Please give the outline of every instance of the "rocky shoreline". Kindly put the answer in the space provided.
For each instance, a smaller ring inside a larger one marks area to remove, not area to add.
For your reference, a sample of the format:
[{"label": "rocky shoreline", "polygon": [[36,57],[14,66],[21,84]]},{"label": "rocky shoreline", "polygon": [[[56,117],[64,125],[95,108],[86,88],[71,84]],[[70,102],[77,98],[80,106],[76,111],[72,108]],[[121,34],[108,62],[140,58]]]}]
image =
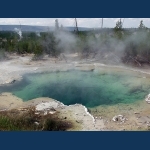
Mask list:
[{"label": "rocky shoreline", "polygon": [[104,130],[105,127],[102,119],[101,119],[98,121],[89,113],[86,107],[80,104],[70,105],[68,106],[56,100],[49,98],[44,98],[46,97],[34,99],[26,102],[23,102],[22,100],[15,96],[10,93],[2,93],[0,96],[0,111],[5,111],[13,109],[17,109],[18,110],[23,111],[28,108],[35,106],[36,111],[37,115],[40,111],[41,112],[45,115],[49,113],[52,114],[59,112],[59,117],[63,118],[64,119],[73,123],[73,128],[69,129],[72,131],[97,131]]}]

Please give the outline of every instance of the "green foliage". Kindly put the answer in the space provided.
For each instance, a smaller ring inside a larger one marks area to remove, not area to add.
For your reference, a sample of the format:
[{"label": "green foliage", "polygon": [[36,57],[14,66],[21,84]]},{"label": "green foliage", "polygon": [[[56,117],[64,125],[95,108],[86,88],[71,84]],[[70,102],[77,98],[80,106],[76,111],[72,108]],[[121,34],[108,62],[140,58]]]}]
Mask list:
[{"label": "green foliage", "polygon": [[116,25],[114,29],[114,34],[117,39],[122,39],[124,35],[123,24],[121,20],[120,18],[120,20],[116,22]]},{"label": "green foliage", "polygon": [[44,53],[48,54],[50,56],[54,57],[58,57],[58,55],[62,52],[63,48],[62,46],[61,49],[58,45],[60,41],[55,38],[54,33],[50,32],[46,33],[40,33],[40,36],[33,32],[23,32],[22,36],[24,37],[20,40],[17,34],[12,32],[0,32],[0,48],[4,49],[9,52],[16,52],[19,54],[31,53],[35,54],[34,59],[38,60],[37,59],[41,58]]},{"label": "green foliage", "polygon": [[4,116],[0,116],[0,130],[6,130],[6,129],[10,130],[14,129],[14,127],[11,122],[10,119]]},{"label": "green foliage", "polygon": [[44,35],[44,40],[42,41],[42,45],[45,53],[49,55],[50,56],[57,57],[60,53],[60,49],[58,47],[59,42],[56,38],[53,33],[49,33],[46,35]]},{"label": "green foliage", "polygon": [[125,54],[127,57],[130,56],[134,57],[137,56],[137,52],[138,54],[137,49],[137,45],[133,42],[132,41],[128,43],[125,49]]},{"label": "green foliage", "polygon": [[[127,29],[123,29],[123,25],[121,20],[119,20],[114,28],[110,30],[102,30],[102,33],[100,30],[86,31],[79,31],[78,34],[75,32],[70,32],[73,36],[76,41],[70,44],[68,38],[68,42],[66,42],[66,47],[61,43],[63,39],[56,36],[62,31],[58,32],[41,32],[39,37],[35,32],[23,32],[22,35],[23,37],[20,41],[18,35],[14,32],[6,32],[0,31],[0,58],[1,60],[6,58],[5,52],[16,52],[19,54],[31,53],[34,54],[34,61],[42,58],[44,54],[48,54],[51,57],[58,57],[62,53],[68,48],[70,52],[78,52],[82,58],[87,57],[93,53],[101,53],[101,56],[106,53],[115,53],[117,54],[122,53],[122,57],[126,59],[131,56],[132,57],[139,57],[145,60],[150,62],[150,33],[143,23],[143,21],[140,22],[139,28],[135,30],[129,31]],[[59,25],[57,19],[56,23],[56,27],[58,30]],[[63,31],[64,33],[67,31]],[[117,49],[121,49],[120,51]]]},{"label": "green foliage", "polygon": [[141,19],[140,24],[138,28],[141,29],[148,29],[143,23],[143,19],[142,21]]},{"label": "green foliage", "polygon": [[42,45],[36,42],[35,43],[31,43],[33,44],[34,52],[34,56],[33,60],[38,60],[42,58],[43,56],[43,52]]},{"label": "green foliage", "polygon": [[122,30],[122,26],[123,28],[121,18],[120,20],[116,22],[116,24],[115,29],[118,30]]}]

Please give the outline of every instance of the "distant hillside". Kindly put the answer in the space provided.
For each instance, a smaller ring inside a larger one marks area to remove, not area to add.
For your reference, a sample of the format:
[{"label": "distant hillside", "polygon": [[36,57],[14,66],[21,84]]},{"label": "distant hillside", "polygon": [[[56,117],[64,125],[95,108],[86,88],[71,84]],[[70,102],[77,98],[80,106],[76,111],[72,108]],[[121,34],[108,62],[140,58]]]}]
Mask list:
[{"label": "distant hillside", "polygon": [[[44,26],[35,26],[25,25],[21,25],[21,29],[22,31],[39,32],[54,31],[54,27]],[[0,25],[0,31],[14,31],[15,27],[16,28],[20,29],[20,25]],[[91,28],[79,27],[79,29],[78,27],[79,31],[85,31],[94,30]],[[64,29],[70,31],[74,31],[75,29],[75,27],[64,27]]]},{"label": "distant hillside", "polygon": [[[22,31],[26,31],[41,32],[47,31],[50,29],[48,27],[44,26],[33,26],[25,25],[21,25],[21,29]],[[14,31],[15,27],[16,28],[20,29],[20,25],[0,25],[0,31]]]},{"label": "distant hillside", "polygon": [[[24,32],[41,32],[54,31],[55,27],[49,26],[37,26],[25,25],[21,25],[21,30]],[[95,30],[97,32],[102,32],[100,33],[104,32],[111,33],[113,30],[113,28],[92,28],[82,27],[78,27],[78,30],[81,31],[91,31]],[[16,28],[20,29],[20,25],[0,25],[0,31],[15,31],[15,27]],[[134,32],[139,29],[136,28],[125,28],[125,30],[130,32]],[[70,31],[74,31],[75,29],[75,27],[64,27],[64,30]]]}]

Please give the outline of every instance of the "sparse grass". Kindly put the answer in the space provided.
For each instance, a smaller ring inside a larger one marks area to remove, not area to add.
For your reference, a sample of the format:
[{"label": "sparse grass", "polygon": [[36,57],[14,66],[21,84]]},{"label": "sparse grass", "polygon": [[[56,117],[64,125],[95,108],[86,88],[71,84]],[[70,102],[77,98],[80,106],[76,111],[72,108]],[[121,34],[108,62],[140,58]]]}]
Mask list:
[{"label": "sparse grass", "polygon": [[15,109],[13,110],[0,112],[0,131],[65,131],[73,126],[72,125],[70,122],[69,122],[65,120],[65,122],[63,119],[59,119],[58,114],[59,113],[43,115],[44,114],[35,114],[35,110],[32,108],[31,108],[24,111],[17,110]]},{"label": "sparse grass", "polygon": [[15,126],[14,126],[9,118],[5,116],[0,116],[0,129],[1,131],[10,130],[15,130]]}]

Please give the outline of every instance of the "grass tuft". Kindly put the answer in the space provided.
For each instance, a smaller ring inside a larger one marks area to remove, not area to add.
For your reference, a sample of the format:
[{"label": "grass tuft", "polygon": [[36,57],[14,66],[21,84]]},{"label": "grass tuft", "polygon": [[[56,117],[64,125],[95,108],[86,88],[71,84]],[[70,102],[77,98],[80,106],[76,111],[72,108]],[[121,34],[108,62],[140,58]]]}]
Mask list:
[{"label": "grass tuft", "polygon": [[33,108],[29,108],[25,111],[21,111],[16,109],[7,111],[4,111],[0,112],[0,131],[65,131],[70,128],[72,127],[72,123],[68,121],[61,119],[59,119],[58,115],[59,113],[43,115],[42,111],[39,115],[35,114],[35,109]]}]

